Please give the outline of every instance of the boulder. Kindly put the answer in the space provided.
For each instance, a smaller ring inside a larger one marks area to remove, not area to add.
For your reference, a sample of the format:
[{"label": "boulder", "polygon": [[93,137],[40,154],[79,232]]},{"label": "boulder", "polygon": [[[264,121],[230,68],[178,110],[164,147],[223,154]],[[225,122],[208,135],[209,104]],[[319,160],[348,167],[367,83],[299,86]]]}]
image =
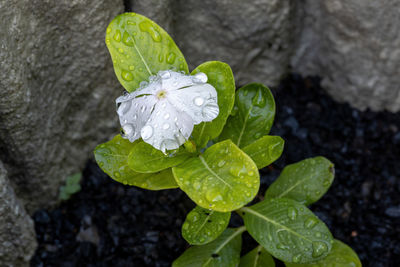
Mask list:
[{"label": "boulder", "polygon": [[299,6],[297,15],[298,29],[297,36],[296,53],[292,60],[294,70],[305,75],[318,75],[322,77],[322,85],[336,100],[349,103],[362,110],[369,108],[376,111],[386,109],[393,112],[400,111],[400,18],[399,14],[400,2],[396,0],[378,1],[340,0],[322,1],[304,0]]},{"label": "boulder", "polygon": [[56,1],[22,0],[14,1],[0,0],[1,27],[0,76],[0,156],[9,171],[9,176],[15,186],[15,191],[25,204],[29,212],[52,205],[56,202],[59,188],[66,177],[81,170],[96,144],[107,139],[118,130],[117,119],[113,100],[124,91],[114,75],[112,63],[104,42],[105,30],[112,18],[123,11],[123,1],[106,0],[102,1],[77,0],[73,1],[67,0]]},{"label": "boulder", "polygon": [[184,54],[191,70],[205,61],[218,60],[228,63],[233,69],[238,86],[251,82],[261,82],[271,86],[277,84],[283,75],[287,72],[292,51],[294,2],[287,0],[259,0],[239,1],[221,0],[217,1],[211,0],[174,0],[164,1],[130,0],[130,10],[149,17],[168,30]]},{"label": "boulder", "polygon": [[1,161],[0,162],[0,266],[29,266],[29,261],[36,249],[37,245],[33,222],[16,196],[12,187],[9,183],[7,176],[7,173]]}]

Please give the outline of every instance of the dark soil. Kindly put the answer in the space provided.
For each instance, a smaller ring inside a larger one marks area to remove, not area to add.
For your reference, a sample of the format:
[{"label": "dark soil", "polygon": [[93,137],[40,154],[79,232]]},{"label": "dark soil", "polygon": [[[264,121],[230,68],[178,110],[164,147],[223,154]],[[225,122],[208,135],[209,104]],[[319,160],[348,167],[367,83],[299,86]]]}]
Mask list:
[{"label": "dark soil", "polygon": [[[310,208],[329,226],[335,237],[345,242],[355,249],[365,266],[377,267],[386,266],[400,267],[400,114],[393,114],[385,112],[376,113],[371,111],[361,112],[351,108],[346,104],[339,104],[326,95],[320,87],[318,78],[308,78],[304,79],[297,75],[292,75],[282,82],[279,90],[274,91],[277,104],[277,117],[272,133],[283,137],[286,142],[284,154],[277,162],[262,171],[262,194],[270,183],[271,184],[285,165],[316,155],[323,155],[335,163],[336,177],[332,186],[325,196]],[[159,192],[152,192],[116,183],[106,176],[93,162],[89,162],[83,174],[82,191],[77,194],[54,210],[42,210],[35,213],[34,217],[39,247],[31,263],[34,266],[167,266],[185,250],[187,245],[180,235],[180,228],[186,213],[195,205],[179,190],[167,190]],[[244,251],[249,250],[253,244],[248,235],[244,239]],[[234,218],[232,224],[237,225],[240,219]]]}]

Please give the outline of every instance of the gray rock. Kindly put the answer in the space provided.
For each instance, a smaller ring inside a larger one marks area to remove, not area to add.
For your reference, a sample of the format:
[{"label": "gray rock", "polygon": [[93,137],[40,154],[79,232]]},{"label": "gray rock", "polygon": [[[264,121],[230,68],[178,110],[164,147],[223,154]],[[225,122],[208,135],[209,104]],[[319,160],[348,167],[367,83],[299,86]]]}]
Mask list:
[{"label": "gray rock", "polygon": [[76,0],[49,1],[29,0],[0,0],[0,12],[1,16],[0,39],[0,125],[0,145],[1,157],[9,171],[9,176],[15,186],[16,193],[24,202],[30,212],[39,207],[45,207],[55,203],[60,185],[67,176],[81,169],[97,144],[109,138],[118,128],[113,99],[122,93],[123,89],[119,84],[114,74],[111,62],[104,41],[105,29],[112,18],[123,11],[123,1],[106,0],[102,1]]},{"label": "gray rock", "polygon": [[22,204],[18,200],[11,186],[7,177],[7,173],[3,166],[2,162],[0,160],[0,266],[29,266],[29,261],[35,251],[37,246],[33,222],[25,210]]},{"label": "gray rock", "polygon": [[217,1],[209,0],[200,1],[196,0],[177,0],[163,1],[131,0],[132,11],[142,14],[151,18],[167,29],[185,55],[191,69],[206,61],[215,60],[224,61],[232,67],[238,86],[250,82],[260,82],[270,85],[276,85],[280,79],[287,71],[292,51],[293,23],[293,2],[289,0],[261,0],[239,1],[221,0]]},{"label": "gray rock", "polygon": [[297,16],[298,28],[296,55],[291,59],[295,70],[303,74],[319,75],[323,77],[322,85],[336,100],[348,102],[352,105],[363,110],[368,107],[374,110],[386,109],[394,112],[400,110],[400,77],[399,73],[400,65],[400,18],[399,14],[400,4],[399,0],[377,1],[341,0],[322,1],[305,0],[300,3]]}]

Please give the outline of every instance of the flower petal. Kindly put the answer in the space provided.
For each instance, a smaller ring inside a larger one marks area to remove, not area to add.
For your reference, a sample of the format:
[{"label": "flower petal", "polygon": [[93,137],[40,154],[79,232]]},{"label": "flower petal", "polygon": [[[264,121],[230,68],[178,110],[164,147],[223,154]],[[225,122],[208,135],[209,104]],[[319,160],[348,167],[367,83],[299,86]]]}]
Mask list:
[{"label": "flower petal", "polygon": [[185,87],[193,85],[195,85],[197,80],[193,76],[187,75],[182,74],[182,73],[171,71],[163,71],[158,73],[158,74],[162,79],[162,88],[167,91],[172,91]]},{"label": "flower petal", "polygon": [[194,124],[198,124],[204,121],[211,121],[217,117],[219,113],[219,110],[217,97],[217,93],[215,89],[212,85],[208,84],[203,84],[199,85],[196,85],[169,92],[167,98],[170,103],[179,110],[188,114],[193,120]]},{"label": "flower petal", "polygon": [[193,121],[189,115],[183,112],[180,112],[165,99],[161,99],[155,106],[154,110],[145,126],[141,129],[141,135],[144,141],[159,150],[165,153],[166,150],[171,150],[179,148],[179,146],[185,143],[193,130],[194,125]]},{"label": "flower petal", "polygon": [[146,123],[149,119],[152,112],[157,101],[156,97],[152,95],[145,95],[137,97],[133,97],[130,93],[129,95],[117,98],[116,103],[120,105],[117,110],[119,117],[120,123],[124,132],[123,137],[129,139],[130,142],[134,142],[136,139],[140,138],[140,132],[142,128]]}]

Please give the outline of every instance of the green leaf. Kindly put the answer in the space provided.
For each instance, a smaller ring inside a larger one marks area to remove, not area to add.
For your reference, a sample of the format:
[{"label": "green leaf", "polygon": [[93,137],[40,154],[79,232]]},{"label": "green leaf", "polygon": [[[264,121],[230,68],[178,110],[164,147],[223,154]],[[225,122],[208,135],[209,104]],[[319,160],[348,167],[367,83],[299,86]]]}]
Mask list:
[{"label": "green leaf", "polygon": [[244,226],[236,229],[227,228],[217,239],[212,242],[202,246],[194,246],[185,251],[180,257],[173,262],[172,266],[175,267],[235,267],[239,264],[242,239],[241,240],[241,235],[245,230]]},{"label": "green leaf", "polygon": [[253,159],[259,169],[263,168],[269,165],[279,158],[283,151],[284,145],[284,141],[281,137],[277,136],[265,136],[261,138],[243,148],[243,151]]},{"label": "green leaf", "polygon": [[208,148],[205,153],[195,158],[191,158],[172,169],[175,178],[180,188],[198,205],[204,208],[224,212],[235,210],[243,206],[252,200],[258,192],[260,180],[257,167],[248,155],[247,155],[229,140],[227,140],[216,144]]},{"label": "green leaf", "polygon": [[115,72],[118,79],[124,88],[129,92],[135,91],[139,86],[140,82],[148,80],[149,76],[154,75],[161,70],[173,69],[176,71],[183,71],[188,73],[188,67],[183,55],[171,37],[161,27],[151,20],[141,15],[133,13],[124,13],[114,18],[107,28],[106,35],[106,44],[112,58]]},{"label": "green leaf", "polygon": [[279,198],[283,197],[293,199],[306,205],[310,205],[318,200],[326,193],[334,179],[334,164],[325,158],[320,156],[317,157],[306,159],[294,164],[289,165],[285,167],[277,179],[267,190],[265,196],[267,198]]},{"label": "green leaf", "polygon": [[256,83],[251,83],[239,89],[236,93],[235,105],[231,115],[228,119],[226,124],[219,138],[219,140],[231,139],[236,145],[242,148],[252,143],[261,137],[268,134],[272,126],[275,114],[275,104],[273,96],[270,90],[264,85]]},{"label": "green leaf", "polygon": [[146,189],[153,190],[158,190],[174,188],[178,187],[172,175],[171,168],[157,173],[138,173],[129,168],[128,163],[128,155],[137,143],[132,143],[118,135],[108,142],[97,146],[94,152],[95,158],[101,169],[116,181],[128,185],[132,185]]},{"label": "green leaf", "polygon": [[217,61],[210,61],[202,64],[192,71],[192,75],[201,72],[205,73],[207,75],[208,79],[207,83],[211,84],[217,90],[218,98],[219,114],[217,118],[210,122],[204,122],[195,126],[192,135],[195,142],[199,148],[205,147],[209,141],[219,136],[233,107],[235,94],[235,83],[232,71],[229,65],[225,63]]},{"label": "green leaf", "polygon": [[293,200],[281,198],[277,199],[265,200],[252,206],[242,208],[244,222],[249,234],[273,256],[286,262],[305,263],[315,262],[325,257],[329,252],[331,248],[333,240],[330,232],[326,225],[321,221],[307,208],[303,205]]},{"label": "green leaf", "polygon": [[286,267],[363,267],[356,253],[348,246],[342,242],[338,240],[334,240],[331,252],[329,253],[327,257],[315,263],[311,264],[305,264],[285,263]]},{"label": "green leaf", "polygon": [[181,149],[167,155],[163,154],[161,151],[156,149],[151,145],[141,141],[135,145],[128,156],[128,166],[133,170],[137,172],[144,173],[151,173],[163,170],[177,165],[185,160],[189,157],[189,153],[186,152],[182,146]]},{"label": "green leaf", "polygon": [[272,257],[262,246],[259,246],[254,249],[241,258],[240,262],[239,267],[275,267],[275,263]]},{"label": "green leaf", "polygon": [[203,245],[212,241],[218,237],[227,227],[231,216],[230,212],[223,213],[212,210],[205,209],[201,207],[196,206],[187,216],[185,221],[182,227],[182,235],[187,242],[193,245]]}]

